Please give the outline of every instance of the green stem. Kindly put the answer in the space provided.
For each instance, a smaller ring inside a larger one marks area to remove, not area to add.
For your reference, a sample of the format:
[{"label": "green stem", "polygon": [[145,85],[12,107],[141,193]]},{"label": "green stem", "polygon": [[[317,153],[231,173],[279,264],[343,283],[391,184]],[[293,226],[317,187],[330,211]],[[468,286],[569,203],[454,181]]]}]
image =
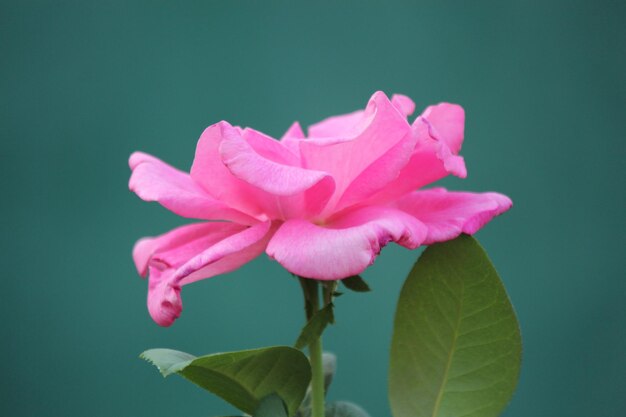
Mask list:
[{"label": "green stem", "polygon": [[[312,389],[312,413],[311,417],[325,417],[325,396],[324,377],[322,355],[323,351],[322,346],[322,336],[312,342],[309,346],[309,353],[312,372],[311,391]],[[300,282],[304,291],[306,308],[307,322],[320,309],[319,302],[319,295],[318,282],[310,279],[300,278]]]}]

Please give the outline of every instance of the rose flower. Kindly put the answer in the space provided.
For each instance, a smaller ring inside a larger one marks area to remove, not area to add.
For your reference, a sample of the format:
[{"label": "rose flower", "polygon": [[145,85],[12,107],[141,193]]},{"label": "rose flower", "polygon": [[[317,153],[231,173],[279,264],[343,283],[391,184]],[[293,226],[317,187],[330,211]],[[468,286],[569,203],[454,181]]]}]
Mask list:
[{"label": "rose flower", "polygon": [[420,189],[450,174],[465,178],[466,170],[463,158],[459,156],[464,134],[464,110],[458,105],[445,103],[430,106],[410,124],[406,118],[414,112],[415,104],[406,96],[394,95],[390,101],[382,91],[372,96],[364,110],[328,118],[309,127],[307,136],[296,121],[279,141],[253,129],[235,127],[224,121],[208,127],[200,136],[190,173],[180,171],[152,156],[138,152],[131,155],[129,163],[132,170],[129,186],[143,201],[156,201],[177,215],[204,221],[180,227],[162,235],[139,240],[133,249],[133,257],[140,276],[149,276],[148,309],[155,322],[163,326],[170,326],[182,311],[181,287],[196,281],[232,271],[265,252],[293,274],[306,278],[322,280],[337,280],[360,273],[373,263],[382,248],[391,241],[412,250],[422,245],[453,239],[462,233],[473,234],[495,216],[511,208],[511,200],[502,194],[454,192],[440,188]]}]

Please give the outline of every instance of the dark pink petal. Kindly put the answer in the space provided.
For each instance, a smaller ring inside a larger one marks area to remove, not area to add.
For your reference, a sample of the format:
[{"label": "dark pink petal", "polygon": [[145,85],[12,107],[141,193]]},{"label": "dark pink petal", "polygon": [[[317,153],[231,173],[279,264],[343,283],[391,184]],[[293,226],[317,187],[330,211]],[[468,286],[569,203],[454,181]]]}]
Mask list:
[{"label": "dark pink petal", "polygon": [[462,233],[473,234],[481,228],[494,217],[508,210],[512,205],[511,199],[501,194],[490,192],[485,193],[451,192],[441,188],[418,191],[405,196],[394,204],[397,208],[410,214],[425,224],[428,228],[428,235],[424,243],[429,244],[453,239]]},{"label": "dark pink petal", "polygon": [[183,217],[212,220],[230,220],[245,223],[256,222],[253,218],[229,207],[211,196],[186,173],[180,171],[152,156],[140,152],[136,152],[131,155],[129,162],[132,172],[128,187],[145,201],[157,201],[166,208]]},{"label": "dark pink petal", "polygon": [[360,273],[372,263],[382,248],[391,241],[412,249],[418,247],[426,236],[427,230],[422,223],[406,213],[389,207],[366,207],[343,215],[322,226],[300,219],[289,220],[282,224],[270,241],[266,251],[269,256],[275,259],[289,271],[303,277],[326,280],[336,280]]},{"label": "dark pink petal", "polygon": [[[381,91],[372,96],[365,111],[347,116],[341,116],[341,123],[345,123],[344,128],[340,129],[334,125],[340,121],[327,120],[315,128],[312,132],[331,131],[338,135],[329,139],[310,138],[301,142],[300,147],[304,167],[330,173],[336,181],[336,190],[324,213],[328,214],[333,212],[345,192],[351,194],[345,198],[350,202],[356,201],[397,177],[400,168],[405,164],[410,154],[406,151],[414,145],[407,143],[397,146],[400,141],[411,141],[411,129],[405,118]],[[376,164],[379,159],[387,156],[387,162]],[[349,190],[352,184],[362,173],[361,179]],[[353,124],[348,128],[348,121]],[[371,172],[366,172],[371,168]]]}]

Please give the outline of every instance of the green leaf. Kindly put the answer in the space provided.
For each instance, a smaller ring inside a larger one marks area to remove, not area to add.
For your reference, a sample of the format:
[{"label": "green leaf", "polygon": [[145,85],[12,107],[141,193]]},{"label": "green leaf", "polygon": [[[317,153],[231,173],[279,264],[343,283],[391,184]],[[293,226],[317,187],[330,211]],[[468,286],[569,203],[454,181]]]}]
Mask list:
[{"label": "green leaf", "polygon": [[141,354],[142,358],[154,364],[164,376],[177,373],[205,389],[217,395],[246,413],[252,414],[259,405],[260,400],[266,396],[275,393],[279,395],[286,404],[290,415],[293,415],[302,401],[311,378],[311,371],[308,359],[301,351],[290,347],[279,346],[259,349],[208,355],[197,358],[186,353],[167,349],[151,349]]},{"label": "green leaf", "polygon": [[342,401],[338,401],[330,404],[326,407],[325,413],[325,417],[370,417],[367,412],[357,405],[349,402]]},{"label": "green leaf", "polygon": [[313,341],[318,339],[328,324],[332,322],[333,318],[333,305],[328,303],[325,307],[315,313],[303,328],[295,344],[295,348],[301,349],[311,344]]},{"label": "green leaf", "polygon": [[286,406],[280,396],[276,394],[272,394],[265,397],[260,401],[259,405],[256,410],[253,414],[253,417],[288,417]]},{"label": "green leaf", "polygon": [[157,367],[161,374],[165,377],[180,371],[190,364],[196,357],[190,354],[184,352],[168,349],[152,349],[142,353],[140,357],[150,362]]},{"label": "green leaf", "polygon": [[485,252],[474,238],[464,235],[452,241],[431,246],[423,254],[409,274],[400,294],[394,325],[389,376],[389,394],[394,417],[496,417],[510,400],[519,376],[521,353],[521,338],[516,316],[500,279]]},{"label": "green leaf", "polygon": [[353,291],[358,292],[368,292],[372,290],[367,283],[363,278],[358,275],[354,275],[349,277],[342,280],[341,281],[345,287]]}]

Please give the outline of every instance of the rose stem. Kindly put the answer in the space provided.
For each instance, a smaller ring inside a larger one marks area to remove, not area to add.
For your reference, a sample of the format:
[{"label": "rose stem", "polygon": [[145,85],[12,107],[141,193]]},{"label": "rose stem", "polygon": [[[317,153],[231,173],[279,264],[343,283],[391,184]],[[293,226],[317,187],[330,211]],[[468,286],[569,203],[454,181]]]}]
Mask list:
[{"label": "rose stem", "polygon": [[[320,337],[313,341],[309,346],[309,350],[310,362],[312,370],[312,379],[311,383],[312,395],[312,417],[325,417],[325,395],[324,378],[322,356],[322,338],[320,334]],[[300,282],[304,291],[305,301],[305,307],[308,322],[316,312],[319,311],[319,297],[318,282],[312,279],[300,278]]]}]

